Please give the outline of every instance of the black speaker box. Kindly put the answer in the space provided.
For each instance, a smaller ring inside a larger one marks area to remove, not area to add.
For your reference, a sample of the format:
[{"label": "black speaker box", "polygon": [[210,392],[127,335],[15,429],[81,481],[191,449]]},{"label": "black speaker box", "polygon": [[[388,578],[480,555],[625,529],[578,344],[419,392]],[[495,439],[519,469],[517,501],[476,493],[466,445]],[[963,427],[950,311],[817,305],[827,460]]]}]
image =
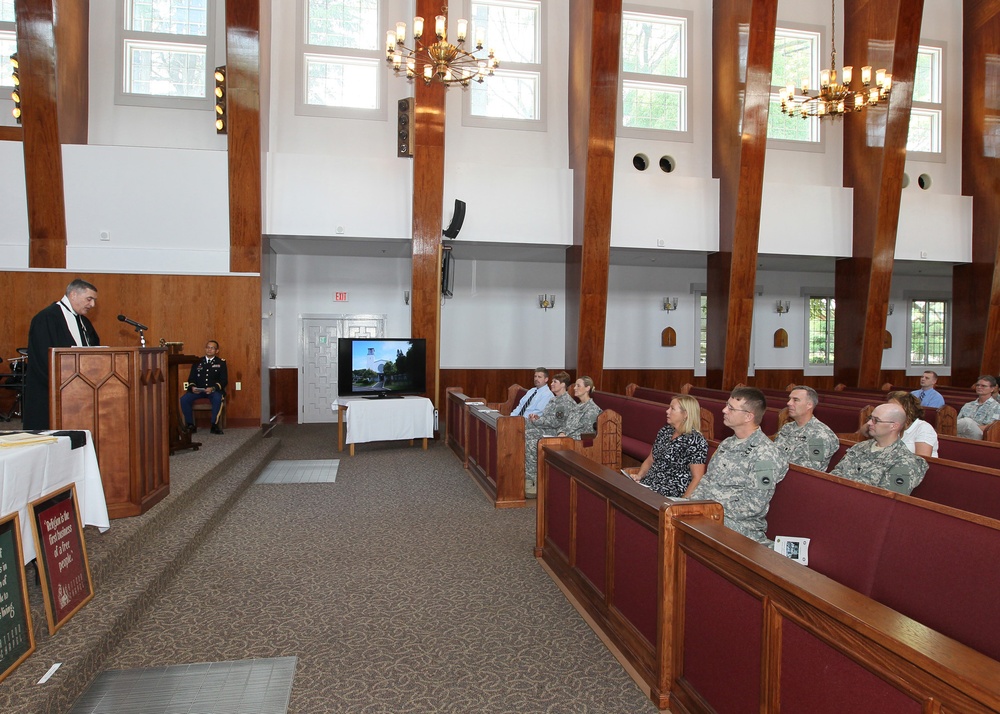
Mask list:
[{"label": "black speaker box", "polygon": [[409,97],[398,100],[397,115],[397,157],[408,158],[412,158],[413,154],[412,143],[414,112],[414,98]]},{"label": "black speaker box", "polygon": [[443,232],[444,236],[450,239],[456,238],[463,225],[466,211],[466,202],[456,199],[454,211],[452,219],[448,227]]}]

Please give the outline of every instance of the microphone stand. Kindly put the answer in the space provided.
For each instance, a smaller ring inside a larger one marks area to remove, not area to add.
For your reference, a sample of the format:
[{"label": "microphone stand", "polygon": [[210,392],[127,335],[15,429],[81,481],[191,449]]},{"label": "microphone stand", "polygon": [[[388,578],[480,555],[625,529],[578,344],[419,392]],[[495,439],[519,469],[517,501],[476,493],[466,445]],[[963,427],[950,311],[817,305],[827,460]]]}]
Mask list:
[{"label": "microphone stand", "polygon": [[139,335],[140,339],[140,343],[141,348],[146,348],[146,341],[144,335],[144,330],[136,326],[135,330]]}]

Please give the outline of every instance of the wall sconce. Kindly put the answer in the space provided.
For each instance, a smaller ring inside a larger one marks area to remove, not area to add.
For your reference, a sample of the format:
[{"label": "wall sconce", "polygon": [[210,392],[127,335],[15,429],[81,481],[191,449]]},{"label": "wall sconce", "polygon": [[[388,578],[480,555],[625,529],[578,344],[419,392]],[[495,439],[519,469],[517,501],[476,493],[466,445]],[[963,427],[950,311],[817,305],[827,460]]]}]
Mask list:
[{"label": "wall sconce", "polygon": [[409,306],[410,302],[410,291],[408,290],[404,290],[403,293],[404,304]]},{"label": "wall sconce", "polygon": [[217,130],[217,134],[227,134],[228,124],[226,93],[226,65],[215,68],[214,76],[215,80],[215,93],[216,99],[215,106],[216,118],[215,125]]},{"label": "wall sconce", "polygon": [[269,289],[269,299],[275,300],[277,296],[277,284],[270,284]]},{"label": "wall sconce", "polygon": [[555,295],[542,294],[538,296],[539,307],[546,311],[549,309],[554,307],[555,301]]},{"label": "wall sconce", "polygon": [[892,315],[894,311],[894,304],[889,302],[887,310],[887,315]]},{"label": "wall sconce", "polygon": [[664,297],[663,300],[662,309],[669,312],[677,309],[678,305],[678,298],[674,297],[672,298],[668,297]]},{"label": "wall sconce", "polygon": [[19,126],[22,122],[21,115],[21,107],[20,88],[18,56],[16,52],[10,56],[10,60],[12,67],[12,75],[13,89],[11,93],[11,97],[14,103],[12,114]]},{"label": "wall sconce", "polygon": [[790,308],[790,301],[784,301],[778,300],[776,302],[775,311],[780,315],[789,312]]}]

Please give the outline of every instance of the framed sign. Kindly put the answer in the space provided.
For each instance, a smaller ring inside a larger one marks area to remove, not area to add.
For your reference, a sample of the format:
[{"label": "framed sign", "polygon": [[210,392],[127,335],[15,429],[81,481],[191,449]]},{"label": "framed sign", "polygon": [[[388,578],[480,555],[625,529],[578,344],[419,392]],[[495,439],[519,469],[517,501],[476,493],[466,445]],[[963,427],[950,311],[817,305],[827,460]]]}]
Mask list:
[{"label": "framed sign", "polygon": [[23,562],[19,517],[16,512],[0,520],[0,682],[35,650],[35,644]]},{"label": "framed sign", "polygon": [[39,577],[41,582],[49,632],[53,634],[94,595],[75,490],[75,483],[59,491],[42,497],[29,505],[35,539]]}]

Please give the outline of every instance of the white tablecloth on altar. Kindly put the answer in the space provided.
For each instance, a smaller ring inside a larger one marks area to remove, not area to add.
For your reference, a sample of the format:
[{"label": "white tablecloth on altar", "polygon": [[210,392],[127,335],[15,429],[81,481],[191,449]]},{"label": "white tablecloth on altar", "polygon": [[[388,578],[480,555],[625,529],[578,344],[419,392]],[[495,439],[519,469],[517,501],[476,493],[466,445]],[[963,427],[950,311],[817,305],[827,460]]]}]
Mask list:
[{"label": "white tablecloth on altar", "polygon": [[378,399],[367,399],[359,397],[342,397],[333,405],[335,410],[338,405],[347,407],[346,425],[347,429],[346,444],[422,438],[433,438],[433,403],[425,397],[412,396],[399,399],[388,398]]},{"label": "white tablecloth on altar", "polygon": [[57,491],[72,483],[76,483],[76,496],[83,525],[96,525],[102,532],[111,527],[92,435],[86,430],[86,444],[72,450],[70,436],[59,436],[57,442],[0,449],[0,517],[19,512],[24,563],[34,560],[36,554],[28,503]]}]

